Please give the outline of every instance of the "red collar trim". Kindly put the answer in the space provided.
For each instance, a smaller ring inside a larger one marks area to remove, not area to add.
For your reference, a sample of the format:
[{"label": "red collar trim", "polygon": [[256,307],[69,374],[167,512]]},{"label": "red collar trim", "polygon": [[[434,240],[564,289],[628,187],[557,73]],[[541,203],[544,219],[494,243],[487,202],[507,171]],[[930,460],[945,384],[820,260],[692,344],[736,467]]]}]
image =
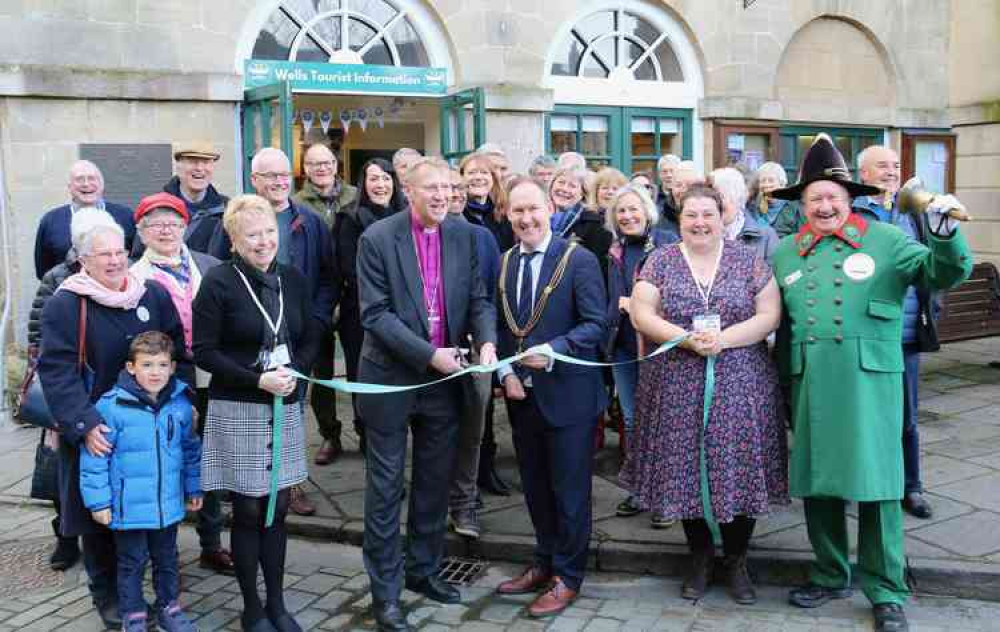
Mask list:
[{"label": "red collar trim", "polygon": [[[852,212],[845,223],[832,235],[855,249],[860,248],[863,237],[867,231],[868,223],[860,214]],[[806,256],[826,237],[814,231],[810,224],[805,224],[795,236],[795,240],[798,245],[800,256]]]}]

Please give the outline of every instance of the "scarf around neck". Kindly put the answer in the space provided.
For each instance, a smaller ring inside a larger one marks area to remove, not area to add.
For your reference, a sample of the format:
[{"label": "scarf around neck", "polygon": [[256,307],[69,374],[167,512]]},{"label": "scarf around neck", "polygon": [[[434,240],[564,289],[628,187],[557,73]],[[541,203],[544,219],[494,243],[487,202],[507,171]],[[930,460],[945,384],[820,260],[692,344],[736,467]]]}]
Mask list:
[{"label": "scarf around neck", "polygon": [[86,297],[105,307],[128,310],[135,309],[146,292],[145,284],[130,271],[127,273],[124,289],[120,290],[109,289],[87,274],[86,269],[81,269],[81,271],[68,277],[59,287],[57,291],[65,290],[82,297]]},{"label": "scarf around neck", "polygon": [[[280,289],[277,260],[273,262],[266,272],[259,269],[243,260],[238,254],[233,254],[232,265],[246,277],[264,309],[273,322],[277,320],[280,310]],[[280,324],[276,341],[269,327],[263,326],[260,331],[264,334],[265,340],[261,341],[261,346],[271,350],[273,345],[280,344],[287,342],[287,303],[286,306],[285,315]],[[241,287],[241,291],[246,291],[246,287]],[[242,286],[242,281],[237,285]]]}]

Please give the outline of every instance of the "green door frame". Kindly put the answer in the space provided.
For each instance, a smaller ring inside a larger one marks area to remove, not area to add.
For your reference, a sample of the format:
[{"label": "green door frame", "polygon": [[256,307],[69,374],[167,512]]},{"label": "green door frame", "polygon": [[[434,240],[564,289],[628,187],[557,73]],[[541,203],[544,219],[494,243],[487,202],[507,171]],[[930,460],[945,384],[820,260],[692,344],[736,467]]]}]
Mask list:
[{"label": "green door frame", "polygon": [[241,109],[242,115],[242,142],[244,185],[244,192],[253,192],[250,180],[252,158],[258,148],[256,130],[260,131],[260,147],[272,146],[272,121],[276,109],[280,122],[280,147],[292,161],[292,122],[293,108],[291,88],[289,82],[284,81],[245,90]]},{"label": "green door frame", "polygon": [[799,136],[813,136],[821,132],[829,134],[835,141],[838,136],[851,138],[851,156],[845,156],[852,179],[856,179],[857,166],[854,159],[863,148],[861,139],[868,139],[875,142],[869,144],[880,144],[884,136],[884,128],[863,128],[791,125],[779,127],[779,155],[781,162],[787,173],[790,182],[797,181],[798,170],[802,157],[799,153],[797,140],[793,140],[789,146],[792,151],[787,152],[783,149],[787,138],[795,139]]},{"label": "green door frame", "polygon": [[[441,154],[445,160],[454,163],[473,151],[486,141],[485,98],[483,87],[475,87],[441,98],[440,105],[440,132]],[[470,110],[473,118],[472,130],[473,134],[471,147],[468,143],[465,116]],[[453,136],[452,131],[453,125],[455,131]]]},{"label": "green door frame", "polygon": [[[546,153],[551,155],[551,115],[568,115],[577,117],[576,134],[576,148],[582,147],[582,116],[603,116],[608,118],[608,153],[603,155],[586,154],[587,159],[608,160],[612,166],[627,174],[631,172],[634,160],[649,159],[656,160],[661,156],[660,119],[669,118],[681,121],[682,139],[682,159],[691,160],[693,155],[693,118],[691,109],[669,108],[650,108],[572,105],[557,105],[544,118],[545,147]],[[634,118],[654,118],[654,146],[657,156],[633,156],[631,152],[631,123]]]}]

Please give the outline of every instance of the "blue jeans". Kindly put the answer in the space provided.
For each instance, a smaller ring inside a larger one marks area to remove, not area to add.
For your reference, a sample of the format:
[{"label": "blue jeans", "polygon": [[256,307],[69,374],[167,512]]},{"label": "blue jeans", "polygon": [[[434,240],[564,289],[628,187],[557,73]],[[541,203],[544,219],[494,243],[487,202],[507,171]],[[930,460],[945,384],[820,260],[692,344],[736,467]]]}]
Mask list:
[{"label": "blue jeans", "polygon": [[130,614],[146,612],[147,607],[143,594],[143,581],[147,560],[152,560],[154,590],[156,595],[155,608],[157,612],[163,608],[177,601],[179,592],[179,581],[177,539],[177,524],[162,529],[154,530],[122,530],[114,532],[117,555],[119,612],[124,621]]},{"label": "blue jeans", "polygon": [[[639,363],[633,362],[628,364],[613,366],[612,371],[624,422],[625,429],[630,431],[634,428],[635,408],[635,398],[639,372]],[[630,356],[621,357],[622,353],[616,352],[614,361],[621,361],[634,358]]]},{"label": "blue jeans", "polygon": [[904,361],[904,401],[902,443],[904,468],[904,493],[922,492],[922,484],[920,478],[919,450],[918,411],[918,394],[920,359],[920,353],[909,345],[904,345],[903,349]]}]

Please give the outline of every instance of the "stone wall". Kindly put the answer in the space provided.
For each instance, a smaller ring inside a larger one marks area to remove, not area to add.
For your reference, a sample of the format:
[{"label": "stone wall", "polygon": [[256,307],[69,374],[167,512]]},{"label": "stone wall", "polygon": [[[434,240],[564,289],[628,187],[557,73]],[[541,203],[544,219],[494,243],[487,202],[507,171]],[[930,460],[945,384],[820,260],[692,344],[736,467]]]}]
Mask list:
[{"label": "stone wall", "polygon": [[967,233],[979,260],[989,260],[1000,265],[1000,68],[993,60],[1000,59],[1000,3],[993,0],[962,0],[952,2],[951,43],[949,64],[951,117],[957,139],[956,193],[969,208],[975,219],[975,228]]},{"label": "stone wall", "polygon": [[[661,12],[678,24],[695,51],[705,88],[698,110],[708,157],[713,119],[738,119],[939,128],[957,123],[959,191],[985,221],[975,237],[979,253],[1000,257],[1000,216],[997,185],[1000,180],[1000,78],[979,75],[983,60],[1000,58],[996,0],[758,0],[745,11],[738,0],[625,0]],[[223,192],[235,192],[237,183],[235,103],[242,98],[241,64],[279,0],[8,0],[0,3],[0,156],[14,221],[19,333],[35,286],[30,258],[35,226],[43,210],[64,201],[66,172],[81,142],[162,143],[197,138],[211,138],[225,153],[216,175]],[[591,11],[618,5],[607,0],[508,0],[416,0],[444,34],[440,47],[451,54],[456,87],[482,86],[487,89],[488,137],[511,151],[513,167],[522,169],[543,144],[543,114],[553,106],[552,91],[545,86],[556,31]],[[815,99],[817,88],[832,99]]]},{"label": "stone wall", "polygon": [[34,273],[33,252],[35,234],[39,220],[45,211],[68,201],[67,184],[69,167],[79,156],[79,143],[178,143],[201,139],[212,140],[222,155],[216,169],[215,180],[220,191],[231,194],[237,191],[239,165],[236,159],[234,106],[230,103],[203,103],[61,99],[8,97],[0,100],[0,157],[11,220],[17,323],[16,332],[18,339],[22,339],[26,323],[25,318],[37,285]]}]

